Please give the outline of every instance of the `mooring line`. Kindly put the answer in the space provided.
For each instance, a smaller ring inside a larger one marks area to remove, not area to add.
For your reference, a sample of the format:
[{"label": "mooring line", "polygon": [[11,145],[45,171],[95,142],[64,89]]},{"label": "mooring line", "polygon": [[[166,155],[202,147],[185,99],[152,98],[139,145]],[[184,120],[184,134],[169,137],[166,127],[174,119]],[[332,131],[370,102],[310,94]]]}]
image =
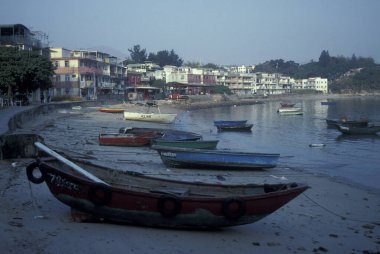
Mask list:
[{"label": "mooring line", "polygon": [[343,220],[347,220],[359,222],[365,223],[369,223],[377,225],[380,225],[380,221],[369,221],[360,219],[352,218],[345,216],[339,214],[331,210],[320,204],[304,193],[302,194],[313,203],[323,209],[329,213],[330,213],[336,216],[341,218]]}]

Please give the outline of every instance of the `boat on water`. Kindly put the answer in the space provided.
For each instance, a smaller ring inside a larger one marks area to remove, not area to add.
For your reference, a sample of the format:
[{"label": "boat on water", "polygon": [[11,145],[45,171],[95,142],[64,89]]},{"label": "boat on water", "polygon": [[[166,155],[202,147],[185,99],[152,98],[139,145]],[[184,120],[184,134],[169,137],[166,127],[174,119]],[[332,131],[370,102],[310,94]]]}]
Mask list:
[{"label": "boat on water", "polygon": [[222,120],[215,120],[214,123],[215,126],[222,125],[239,125],[246,124],[247,122],[247,120],[234,120],[230,121]]},{"label": "boat on water", "polygon": [[124,109],[120,108],[108,108],[102,107],[104,108],[99,108],[98,111],[106,113],[123,113],[124,111]]},{"label": "boat on water", "polygon": [[171,167],[196,168],[218,169],[235,170],[246,170],[272,168],[276,167],[280,154],[260,153],[237,152],[222,150],[215,150],[197,149],[173,147],[157,146],[153,145],[151,148],[157,150],[164,164]]},{"label": "boat on water", "polygon": [[298,107],[282,107],[277,110],[277,112],[281,115],[302,115],[303,113],[303,112],[302,108]]},{"label": "boat on water", "polygon": [[338,125],[338,130],[344,134],[355,135],[370,135],[375,134],[378,132],[380,132],[380,126],[371,125],[363,126],[352,126],[342,125]]},{"label": "boat on water", "polygon": [[296,104],[297,103],[293,103],[281,102],[280,104],[282,108],[287,107],[294,107]]},{"label": "boat on water", "polygon": [[197,149],[215,149],[219,141],[220,140],[167,140],[159,138],[157,139],[153,139],[151,142],[152,145],[164,146],[169,147],[179,147]]},{"label": "boat on water", "polygon": [[124,134],[138,134],[145,133],[156,132],[160,134],[158,138],[165,140],[177,141],[181,141],[187,140],[185,141],[194,140],[198,140],[202,139],[202,135],[193,132],[177,130],[173,129],[157,128],[150,128],[130,127],[123,127],[119,129],[119,133]]},{"label": "boat on water", "polygon": [[119,146],[145,146],[150,145],[152,139],[162,137],[163,134],[161,132],[153,131],[146,131],[148,132],[140,133],[100,133],[98,138],[99,142],[100,145]]},{"label": "boat on water", "polygon": [[336,102],[334,101],[323,101],[322,100],[321,105],[336,105]]},{"label": "boat on water", "polygon": [[199,229],[220,228],[253,223],[274,212],[305,191],[309,187],[303,183],[247,184],[232,185],[228,184],[209,184],[197,182],[186,182],[148,176],[135,172],[116,170],[96,165],[89,162],[77,160],[70,160],[58,154],[41,143],[36,141],[35,145],[51,157],[44,157],[30,163],[26,168],[26,173],[30,182],[37,184],[45,182],[54,197],[74,210],[106,222],[126,223],[154,227]]},{"label": "boat on water", "polygon": [[240,124],[238,125],[216,125],[218,131],[251,131],[253,124]]},{"label": "boat on water", "polygon": [[325,119],[327,125],[330,126],[337,127],[337,129],[339,125],[348,126],[364,126],[362,127],[368,126],[369,121],[367,118],[353,119],[348,119],[345,117],[340,118],[342,119]]},{"label": "boat on water", "polygon": [[217,129],[219,131],[251,131],[253,124],[249,124],[248,125],[247,120],[231,121],[225,121],[217,120],[219,121],[214,121],[214,125]]},{"label": "boat on water", "polygon": [[177,114],[173,114],[155,113],[148,113],[130,112],[124,111],[124,116],[125,120],[144,121],[148,122],[163,123],[170,123],[174,122],[175,118],[176,118]]}]

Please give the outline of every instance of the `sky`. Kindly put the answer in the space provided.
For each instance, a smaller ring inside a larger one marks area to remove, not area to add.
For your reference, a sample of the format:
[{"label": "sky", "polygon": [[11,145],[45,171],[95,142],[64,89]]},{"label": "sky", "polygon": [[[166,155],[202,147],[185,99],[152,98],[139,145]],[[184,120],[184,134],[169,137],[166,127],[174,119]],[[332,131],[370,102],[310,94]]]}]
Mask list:
[{"label": "sky", "polygon": [[380,0],[144,0],[140,1],[122,0],[67,0],[63,1],[51,0],[0,0],[0,24],[22,24],[34,31],[42,31],[48,35],[50,46],[71,49],[97,49],[121,58],[129,55],[128,50],[137,45],[149,52],[156,53],[162,50],[174,50],[176,54],[186,62],[213,63],[219,65],[255,65],[269,60],[280,59],[304,64],[313,60],[318,61],[322,50],[328,50],[330,56],[340,56],[349,57],[353,55],[373,58],[376,63],[380,63]]}]

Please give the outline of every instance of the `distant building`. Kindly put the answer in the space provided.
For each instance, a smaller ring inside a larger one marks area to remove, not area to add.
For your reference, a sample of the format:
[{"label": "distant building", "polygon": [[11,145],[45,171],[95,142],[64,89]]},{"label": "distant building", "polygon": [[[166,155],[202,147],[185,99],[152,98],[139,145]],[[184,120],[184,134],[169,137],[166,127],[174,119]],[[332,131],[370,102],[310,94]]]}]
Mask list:
[{"label": "distant building", "polygon": [[324,78],[318,77],[312,77],[307,79],[303,79],[295,80],[294,90],[295,89],[304,89],[315,90],[324,93],[328,93],[328,80]]},{"label": "distant building", "polygon": [[48,36],[44,33],[40,31],[32,31],[25,26],[21,24],[11,24],[7,25],[0,25],[0,45],[5,46],[13,46],[17,47],[22,50],[26,50],[38,52],[41,55],[48,57],[49,53]]}]

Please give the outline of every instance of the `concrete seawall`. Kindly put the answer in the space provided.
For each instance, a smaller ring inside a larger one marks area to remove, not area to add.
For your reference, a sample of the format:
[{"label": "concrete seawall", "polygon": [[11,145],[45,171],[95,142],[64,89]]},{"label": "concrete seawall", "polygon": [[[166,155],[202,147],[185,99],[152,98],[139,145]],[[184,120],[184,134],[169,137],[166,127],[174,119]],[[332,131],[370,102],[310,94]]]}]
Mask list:
[{"label": "concrete seawall", "polygon": [[82,107],[91,106],[95,106],[99,104],[99,102],[95,101],[87,101],[83,102],[69,102],[53,103],[37,105],[31,108],[21,112],[17,113],[14,115],[10,117],[8,124],[8,131],[12,132],[13,131],[18,128],[21,128],[23,124],[24,123],[34,118],[40,114],[46,114],[57,109],[65,109],[70,108],[70,109],[74,106],[84,106]]},{"label": "concrete seawall", "polygon": [[4,110],[0,116],[1,122],[0,149],[0,160],[6,159],[35,157],[38,151],[33,145],[35,141],[43,141],[43,138],[38,135],[25,133],[21,134],[11,134],[18,128],[22,128],[24,124],[41,114],[47,114],[55,110],[71,108],[74,106],[94,106],[100,103],[99,102],[93,101],[88,101],[84,102],[71,102],[53,103],[30,106],[24,108],[14,107]]}]

